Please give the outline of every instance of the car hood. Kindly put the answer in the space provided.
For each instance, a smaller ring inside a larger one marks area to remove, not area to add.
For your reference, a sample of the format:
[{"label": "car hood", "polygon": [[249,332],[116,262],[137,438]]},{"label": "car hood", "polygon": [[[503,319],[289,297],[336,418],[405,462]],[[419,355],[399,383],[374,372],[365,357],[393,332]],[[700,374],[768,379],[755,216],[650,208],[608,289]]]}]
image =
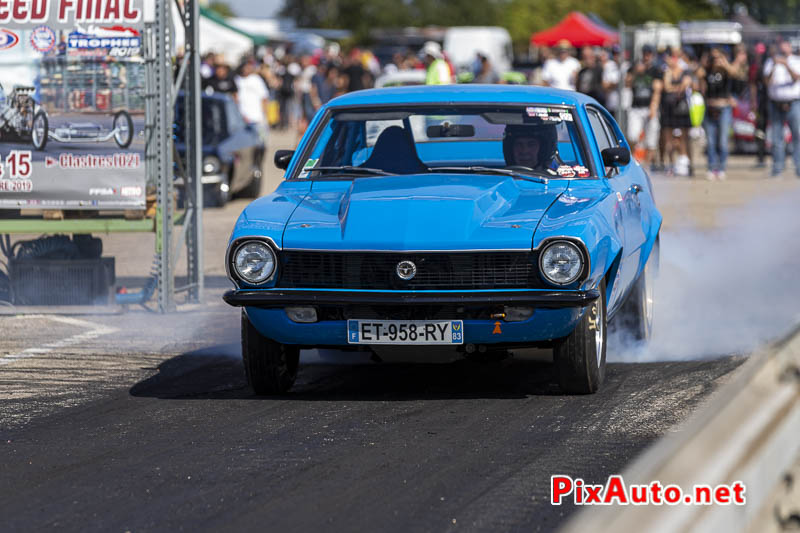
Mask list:
[{"label": "car hood", "polygon": [[285,228],[282,246],[292,249],[429,251],[436,250],[453,250],[530,249],[534,232],[545,211],[568,186],[568,180],[553,180],[545,184],[503,176],[483,175],[426,174],[388,177],[370,177],[339,181],[315,181],[311,190],[292,214]]}]

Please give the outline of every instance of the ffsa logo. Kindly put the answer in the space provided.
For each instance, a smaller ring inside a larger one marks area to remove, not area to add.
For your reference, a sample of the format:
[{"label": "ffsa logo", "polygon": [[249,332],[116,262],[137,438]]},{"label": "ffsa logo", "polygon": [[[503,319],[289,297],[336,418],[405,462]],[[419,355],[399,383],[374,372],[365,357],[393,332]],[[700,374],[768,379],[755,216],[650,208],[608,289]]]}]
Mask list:
[{"label": "ffsa logo", "polygon": [[17,34],[11,31],[4,29],[0,29],[0,51],[9,49],[13,47],[18,44],[19,38]]}]

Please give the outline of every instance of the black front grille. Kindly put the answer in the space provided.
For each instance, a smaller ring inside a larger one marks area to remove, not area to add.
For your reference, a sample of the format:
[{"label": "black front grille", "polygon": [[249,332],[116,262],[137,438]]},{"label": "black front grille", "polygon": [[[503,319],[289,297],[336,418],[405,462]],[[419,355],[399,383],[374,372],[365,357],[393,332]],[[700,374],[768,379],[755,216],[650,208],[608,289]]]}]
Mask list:
[{"label": "black front grille", "polygon": [[[397,253],[317,252],[283,251],[281,255],[281,266],[278,286],[286,288],[336,288],[392,290],[463,290],[533,288],[542,287],[537,274],[535,253],[521,252]],[[412,280],[404,281],[396,273],[398,262],[409,260],[415,263],[417,270]]]}]

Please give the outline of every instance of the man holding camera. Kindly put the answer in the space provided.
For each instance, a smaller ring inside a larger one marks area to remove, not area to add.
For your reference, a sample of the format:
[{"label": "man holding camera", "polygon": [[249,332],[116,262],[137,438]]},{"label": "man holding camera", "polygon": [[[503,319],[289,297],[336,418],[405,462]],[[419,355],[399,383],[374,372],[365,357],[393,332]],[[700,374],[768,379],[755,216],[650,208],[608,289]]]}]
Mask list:
[{"label": "man holding camera", "polygon": [[796,173],[800,178],[800,56],[794,54],[791,45],[788,41],[783,41],[778,44],[779,52],[766,61],[764,67],[764,76],[770,101],[769,108],[770,127],[773,146],[772,151],[773,160],[772,177],[778,176],[782,174],[785,164],[785,152],[784,123],[788,123],[792,135],[793,151],[792,156],[794,160]]}]

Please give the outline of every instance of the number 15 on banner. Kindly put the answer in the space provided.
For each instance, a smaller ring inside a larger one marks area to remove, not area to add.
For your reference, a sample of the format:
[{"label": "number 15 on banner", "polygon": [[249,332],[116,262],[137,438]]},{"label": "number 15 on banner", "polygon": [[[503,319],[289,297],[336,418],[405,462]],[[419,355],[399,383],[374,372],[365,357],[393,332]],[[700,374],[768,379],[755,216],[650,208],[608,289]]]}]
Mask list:
[{"label": "number 15 on banner", "polygon": [[15,179],[22,179],[29,178],[32,173],[31,151],[11,150],[3,162],[1,155],[0,157],[0,178]]}]

